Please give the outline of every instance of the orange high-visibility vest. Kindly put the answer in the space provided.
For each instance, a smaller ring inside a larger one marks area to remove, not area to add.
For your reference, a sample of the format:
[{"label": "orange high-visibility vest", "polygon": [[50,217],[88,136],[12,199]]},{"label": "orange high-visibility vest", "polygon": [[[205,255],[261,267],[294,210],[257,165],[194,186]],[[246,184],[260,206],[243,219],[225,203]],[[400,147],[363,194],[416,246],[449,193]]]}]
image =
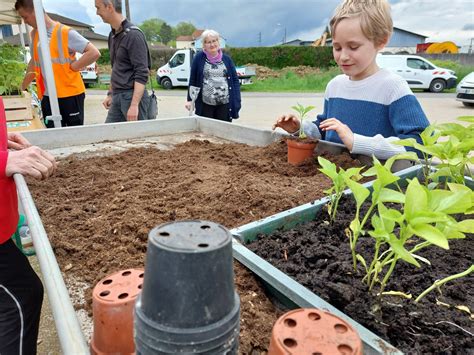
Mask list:
[{"label": "orange high-visibility vest", "polygon": [[[80,72],[75,72],[70,68],[70,64],[76,60],[75,55],[70,55],[68,48],[68,32],[71,27],[58,23],[53,28],[49,44],[54,77],[58,98],[74,96],[81,94],[85,92],[85,87]],[[43,97],[45,89],[39,58],[38,47],[39,36],[37,30],[32,30],[33,44],[33,61],[37,84],[38,96],[40,99]]]}]

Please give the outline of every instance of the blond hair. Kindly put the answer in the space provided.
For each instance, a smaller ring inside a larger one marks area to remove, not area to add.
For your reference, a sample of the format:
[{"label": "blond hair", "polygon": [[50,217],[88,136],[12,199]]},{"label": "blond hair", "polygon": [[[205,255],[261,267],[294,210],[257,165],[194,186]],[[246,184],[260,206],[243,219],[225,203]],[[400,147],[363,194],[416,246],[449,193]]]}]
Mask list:
[{"label": "blond hair", "polygon": [[360,22],[362,33],[371,41],[375,44],[378,45],[388,41],[393,31],[393,24],[390,12],[390,6],[387,0],[346,0],[337,7],[333,16],[330,22],[330,26],[333,38],[334,37],[337,25],[345,18],[360,18]]}]

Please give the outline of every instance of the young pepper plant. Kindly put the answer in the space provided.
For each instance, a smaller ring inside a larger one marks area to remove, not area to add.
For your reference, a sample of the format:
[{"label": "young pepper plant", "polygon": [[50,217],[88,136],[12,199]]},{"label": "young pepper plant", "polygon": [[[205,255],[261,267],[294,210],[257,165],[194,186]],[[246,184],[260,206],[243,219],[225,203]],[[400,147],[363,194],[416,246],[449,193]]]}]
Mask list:
[{"label": "young pepper plant", "polygon": [[299,103],[297,103],[297,105],[290,107],[298,113],[300,121],[299,136],[300,140],[306,138],[306,134],[304,132],[303,122],[307,115],[311,110],[315,109],[315,106],[304,106]]},{"label": "young pepper plant", "polygon": [[360,219],[360,210],[362,205],[370,195],[370,190],[358,182],[348,179],[344,180],[351,190],[356,201],[356,205],[355,218],[350,222],[349,228],[346,232],[349,239],[353,262],[354,271],[357,271],[357,259],[366,267],[366,263],[362,256],[356,253],[356,247],[359,236],[365,234],[364,227],[378,204],[387,202],[400,203],[404,202],[404,195],[400,192],[386,187],[397,182],[400,178],[391,172],[391,168],[396,160],[406,159],[411,160],[416,159],[416,153],[406,153],[394,156],[390,158],[383,165],[379,160],[374,157],[374,162],[372,167],[362,174],[365,176],[377,176],[372,186],[371,204],[369,206],[367,211],[364,216]]},{"label": "young pepper plant", "polygon": [[[416,178],[409,182],[405,197],[403,212],[388,208],[382,204],[378,205],[378,213],[372,217],[372,229],[368,233],[376,240],[376,244],[373,261],[367,271],[366,281],[371,290],[377,280],[380,284],[380,294],[382,294],[388,281],[391,276],[398,261],[402,260],[420,268],[419,260],[429,264],[430,262],[415,253],[425,247],[433,245],[449,250],[448,240],[452,239],[465,238],[465,233],[471,232],[474,227],[474,220],[470,219],[458,222],[451,216],[452,214],[465,213],[473,208],[471,190],[462,185],[450,184],[448,190],[431,190],[420,184]],[[410,250],[406,249],[409,240],[421,241]],[[378,256],[380,246],[386,243],[389,247],[385,252]],[[377,276],[387,269],[381,281]]]},{"label": "young pepper plant", "polygon": [[[474,148],[474,116],[467,116],[458,118],[459,120],[471,123],[468,127],[457,123],[449,123],[437,125],[430,125],[420,135],[423,144],[419,144],[416,140],[412,138],[399,141],[395,143],[401,145],[414,148],[421,152],[424,160],[424,167],[425,183],[428,184],[431,180],[438,185],[442,178],[458,183],[465,184],[465,176],[467,173],[472,179],[472,174],[469,168],[469,164],[474,164],[474,157],[470,154]],[[436,161],[439,163],[433,170],[433,162]]]},{"label": "young pepper plant", "polygon": [[324,191],[329,197],[330,201],[328,205],[328,212],[330,216],[330,220],[334,222],[339,203],[344,191],[348,186],[347,182],[355,180],[356,181],[360,180],[363,176],[359,173],[364,167],[356,168],[350,168],[345,170],[339,166],[339,172],[336,165],[323,157],[319,156],[318,159],[318,163],[322,167],[318,170],[330,178],[332,182],[332,187]]}]

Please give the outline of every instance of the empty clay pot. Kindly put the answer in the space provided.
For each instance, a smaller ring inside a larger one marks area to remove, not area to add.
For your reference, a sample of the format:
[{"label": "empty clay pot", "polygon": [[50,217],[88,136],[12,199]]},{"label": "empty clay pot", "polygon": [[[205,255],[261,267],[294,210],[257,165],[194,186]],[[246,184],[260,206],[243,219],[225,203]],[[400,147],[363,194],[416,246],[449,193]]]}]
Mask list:
[{"label": "empty clay pot", "polygon": [[294,165],[298,165],[308,158],[312,157],[314,153],[314,150],[318,142],[310,141],[300,141],[296,139],[287,139],[288,155],[288,163]]},{"label": "empty clay pot", "polygon": [[362,342],[357,332],[346,322],[340,318],[327,312],[316,309],[296,309],[285,314],[278,319],[273,328],[268,355],[286,355],[290,354],[307,355],[331,355],[335,354],[346,355],[362,355],[363,351]]},{"label": "empty clay pot", "polygon": [[91,354],[134,354],[135,348],[133,334],[133,310],[136,299],[141,290],[144,276],[144,271],[140,269],[130,269],[120,271],[105,278],[98,282],[93,291],[93,333],[91,343]]},{"label": "empty clay pot", "polygon": [[194,220],[169,223],[156,227],[149,233],[143,290],[135,306],[135,340],[138,354],[165,354],[186,353],[231,354],[237,353],[240,316],[240,300],[234,289],[232,247],[232,238],[228,230],[219,224],[205,221]]}]

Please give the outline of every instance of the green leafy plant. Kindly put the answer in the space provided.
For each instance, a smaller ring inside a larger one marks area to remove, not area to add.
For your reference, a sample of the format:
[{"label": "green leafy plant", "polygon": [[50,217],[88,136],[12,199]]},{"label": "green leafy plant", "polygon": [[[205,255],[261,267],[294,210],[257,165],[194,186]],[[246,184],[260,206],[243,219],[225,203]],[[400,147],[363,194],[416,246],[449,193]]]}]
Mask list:
[{"label": "green leafy plant", "polygon": [[318,162],[321,167],[319,170],[320,171],[331,179],[332,183],[332,187],[324,191],[328,196],[330,200],[328,207],[328,212],[330,216],[331,221],[334,221],[340,199],[342,196],[345,189],[347,189],[349,180],[353,180],[357,181],[362,178],[360,171],[364,168],[351,168],[346,171],[342,168],[337,169],[336,165],[323,157],[319,156],[318,158]]},{"label": "green leafy plant", "polygon": [[298,103],[297,104],[297,105],[290,107],[297,112],[300,120],[299,137],[299,138],[303,139],[307,137],[306,136],[304,132],[303,122],[309,112],[315,108],[315,106],[306,106],[306,107]]},{"label": "green leafy plant", "polygon": [[[474,149],[474,116],[464,116],[457,119],[471,124],[466,126],[456,123],[448,123],[428,126],[420,136],[423,143],[422,145],[412,138],[398,141],[396,144],[414,148],[418,150],[423,154],[424,164],[425,183],[427,184],[431,181],[436,185],[444,180],[453,181],[458,183],[465,184],[465,175],[472,177],[472,173],[468,166],[474,163],[474,157],[471,153]],[[437,164],[435,169],[433,169],[435,161]]]},{"label": "green leafy plant", "polygon": [[355,181],[346,178],[346,183],[351,190],[356,201],[356,210],[354,219],[350,223],[349,228],[346,232],[349,238],[354,270],[357,271],[357,260],[361,261],[365,266],[365,262],[362,257],[356,253],[356,247],[358,239],[361,235],[365,234],[364,227],[372,213],[379,203],[390,202],[398,203],[402,202],[404,198],[402,192],[392,190],[387,188],[388,185],[396,183],[400,178],[392,173],[391,169],[396,160],[405,159],[411,160],[416,159],[416,153],[407,153],[394,156],[389,159],[383,165],[378,159],[374,158],[374,165],[363,174],[365,176],[375,176],[377,177],[372,186],[371,203],[368,210],[361,219],[360,212],[362,205],[370,195],[370,190],[366,187]]},{"label": "green leafy plant", "polygon": [[[468,213],[473,209],[473,192],[463,185],[451,183],[448,184],[449,190],[439,189],[430,189],[422,185],[416,178],[410,181],[405,194],[386,188],[375,198],[376,186],[372,194],[372,204],[359,225],[363,227],[370,214],[371,224],[365,231],[360,228],[359,234],[369,234],[375,241],[374,253],[369,267],[361,255],[357,255],[357,259],[362,263],[366,271],[364,279],[371,291],[377,282],[380,286],[379,295],[382,295],[398,261],[402,260],[420,268],[419,260],[430,265],[430,261],[416,254],[419,250],[431,246],[436,246],[445,249],[449,249],[449,240],[465,238],[465,233],[471,232],[474,228],[474,220],[470,219],[458,222],[452,217],[453,214]],[[384,205],[387,202],[395,202],[403,205],[402,212]],[[409,249],[406,246],[415,245]],[[382,253],[382,246],[386,247]]]},{"label": "green leafy plant", "polygon": [[6,94],[9,95],[21,91],[21,86],[26,68],[26,64],[22,62],[23,56],[23,50],[19,47],[4,43],[0,47],[0,95]]}]

